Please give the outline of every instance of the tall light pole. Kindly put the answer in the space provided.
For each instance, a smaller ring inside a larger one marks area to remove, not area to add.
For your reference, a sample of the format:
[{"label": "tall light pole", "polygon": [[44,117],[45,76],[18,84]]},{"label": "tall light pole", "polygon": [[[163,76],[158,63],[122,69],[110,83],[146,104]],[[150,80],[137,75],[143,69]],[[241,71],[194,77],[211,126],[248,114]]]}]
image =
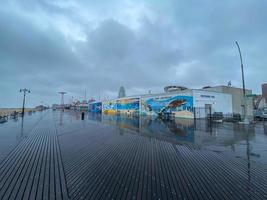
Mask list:
[{"label": "tall light pole", "polygon": [[25,93],[23,95],[23,101],[22,114],[22,118],[24,116],[25,106],[25,99],[26,93],[30,93],[30,90],[25,88],[24,89],[20,89],[20,93],[21,92]]},{"label": "tall light pole", "polygon": [[245,83],[244,76],[243,61],[241,52],[240,47],[237,41],[234,43],[236,43],[238,50],[240,58],[241,65],[242,81],[243,91],[244,107],[244,123],[247,124],[249,123],[247,117],[246,98]]},{"label": "tall light pole", "polygon": [[243,94],[244,98],[246,94],[245,93],[245,85],[244,74],[243,63],[242,56],[241,52],[240,47],[237,41],[234,43],[236,43],[239,53],[241,65],[242,78],[243,92]]}]

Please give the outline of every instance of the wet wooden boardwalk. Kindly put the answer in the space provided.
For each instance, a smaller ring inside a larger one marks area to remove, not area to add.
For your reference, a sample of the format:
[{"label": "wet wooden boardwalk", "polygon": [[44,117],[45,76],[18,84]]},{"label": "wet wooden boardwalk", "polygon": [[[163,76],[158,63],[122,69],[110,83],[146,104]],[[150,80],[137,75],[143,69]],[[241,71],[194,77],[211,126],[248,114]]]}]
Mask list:
[{"label": "wet wooden boardwalk", "polygon": [[262,199],[267,200],[267,166],[211,151],[194,148],[190,146],[174,144],[154,138],[130,133],[132,132],[98,123],[73,121],[68,121],[62,124],[58,119],[56,114],[52,117],[49,113],[32,131],[28,136],[13,149],[0,165],[0,199],[133,199]]},{"label": "wet wooden boardwalk", "polygon": [[29,136],[16,146],[2,162],[0,166],[0,199],[12,199],[16,200],[21,199],[68,199],[68,196],[65,178],[61,156],[55,128],[51,128],[47,125],[41,124],[34,129]]},{"label": "wet wooden boardwalk", "polygon": [[83,129],[61,135],[59,139],[63,154],[63,161],[65,165],[66,175],[69,191],[70,199],[267,199],[267,175],[266,166],[259,165],[256,163],[249,163],[245,160],[238,159],[234,157],[223,155],[219,153],[201,149],[196,149],[187,145],[178,145],[152,138],[145,137],[116,128],[97,124],[90,124],[90,130]]}]

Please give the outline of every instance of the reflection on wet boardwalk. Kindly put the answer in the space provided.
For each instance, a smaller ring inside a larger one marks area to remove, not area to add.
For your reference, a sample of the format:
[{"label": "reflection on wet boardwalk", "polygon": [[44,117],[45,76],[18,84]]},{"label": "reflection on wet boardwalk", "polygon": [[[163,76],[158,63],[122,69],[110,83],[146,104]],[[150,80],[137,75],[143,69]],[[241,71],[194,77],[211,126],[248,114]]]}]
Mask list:
[{"label": "reflection on wet boardwalk", "polygon": [[[26,139],[22,140],[16,148],[11,151],[1,164],[0,169],[0,199],[267,199],[267,165],[245,159],[237,158],[231,155],[190,145],[190,141],[196,142],[190,125],[188,134],[183,132],[184,126],[179,130],[172,124],[166,124],[169,128],[165,134],[161,124],[147,121],[139,123],[133,118],[133,128],[130,124],[129,119],[123,120],[116,118],[109,118],[103,121],[103,117],[95,116],[89,120],[81,121],[78,116],[68,113],[49,112],[44,118],[32,131]],[[180,139],[185,143],[173,142],[174,138]],[[176,135],[171,136],[171,131],[177,131]],[[163,136],[157,133],[153,134],[157,129]]]},{"label": "reflection on wet boardwalk", "polygon": [[265,169],[257,165],[252,165],[249,173],[247,163],[241,160],[236,161],[229,158],[225,158],[216,153],[192,148],[186,145],[182,146],[177,145],[151,138],[143,137],[132,134],[123,133],[123,135],[116,135],[116,128],[106,127],[102,127],[98,125],[92,125],[92,131],[81,130],[72,134],[63,135],[59,138],[62,149],[73,149],[63,156],[70,195],[71,199],[184,199],[266,199],[267,192],[266,173]]},{"label": "reflection on wet boardwalk", "polygon": [[[29,136],[17,145],[9,154],[0,165],[0,198],[3,199],[67,199],[68,197],[63,167],[61,160],[61,155],[55,130],[55,128],[49,128],[48,124],[41,124],[31,131]],[[44,120],[43,123],[49,123],[54,124],[49,121]]]}]

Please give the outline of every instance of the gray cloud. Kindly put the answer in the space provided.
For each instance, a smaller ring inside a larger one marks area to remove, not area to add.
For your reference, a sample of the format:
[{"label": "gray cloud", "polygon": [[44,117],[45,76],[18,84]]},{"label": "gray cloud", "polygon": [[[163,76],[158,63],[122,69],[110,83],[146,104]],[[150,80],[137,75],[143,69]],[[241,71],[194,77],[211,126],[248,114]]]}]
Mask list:
[{"label": "gray cloud", "polygon": [[68,92],[67,100],[73,96],[77,98],[83,98],[85,89],[88,97],[112,98],[116,96],[119,86],[124,85],[128,95],[149,91],[160,92],[166,84],[177,84],[189,87],[201,87],[207,85],[213,85],[226,84],[230,79],[235,86],[241,86],[240,67],[238,54],[234,41],[238,39],[243,52],[247,87],[252,89],[256,93],[260,91],[260,84],[266,81],[266,69],[267,59],[265,55],[267,27],[265,21],[267,14],[265,10],[267,3],[259,0],[253,1],[229,1],[217,2],[206,0],[196,2],[183,0],[175,1],[123,1],[115,0],[106,2],[98,1],[94,3],[86,1],[50,1],[46,0],[38,1],[27,0],[25,1],[11,1],[3,4],[0,9],[0,91],[0,107],[18,107],[21,103],[21,98],[18,90],[22,87],[32,88],[32,92],[28,99],[28,106],[33,106],[43,101],[49,103],[59,102],[58,91],[64,90]]}]

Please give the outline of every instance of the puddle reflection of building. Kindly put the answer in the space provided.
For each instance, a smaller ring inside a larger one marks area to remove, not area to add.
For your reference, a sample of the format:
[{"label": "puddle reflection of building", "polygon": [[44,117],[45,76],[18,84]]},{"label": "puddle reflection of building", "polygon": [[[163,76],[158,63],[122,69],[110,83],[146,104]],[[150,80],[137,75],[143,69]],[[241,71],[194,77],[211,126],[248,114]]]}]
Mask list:
[{"label": "puddle reflection of building", "polygon": [[[130,130],[145,136],[152,137],[174,141],[193,143],[199,146],[213,145],[230,146],[233,151],[235,151],[235,145],[242,141],[246,141],[247,136],[249,140],[255,138],[255,131],[253,127],[249,126],[247,129],[248,134],[244,131],[244,127],[240,124],[226,123],[215,123],[207,122],[207,120],[199,120],[176,118],[171,120],[167,119],[163,119],[150,116],[128,117],[130,116],[121,115],[89,114],[88,117],[89,120],[100,121],[105,124],[116,126],[120,129]],[[123,133],[122,131],[119,133]]]},{"label": "puddle reflection of building", "polygon": [[64,110],[60,110],[60,118],[59,125],[62,126],[63,126],[63,120]]},{"label": "puddle reflection of building", "polygon": [[232,126],[227,127],[226,126],[225,131],[229,131],[227,132],[232,133],[232,138],[228,140],[225,140],[228,142],[225,144],[233,144],[231,145],[238,144],[236,143],[243,141],[247,141],[245,142],[252,140],[255,136],[255,127],[253,126],[246,126],[238,124],[231,124]]},{"label": "puddle reflection of building", "polygon": [[88,115],[88,119],[91,120],[97,121],[100,122],[102,121],[102,114],[100,113],[89,113]]},{"label": "puddle reflection of building", "polygon": [[141,128],[140,132],[143,134],[147,134],[154,137],[166,139],[174,141],[185,142],[194,143],[194,121],[189,119],[179,119],[167,120],[158,118],[154,119],[145,117],[146,118],[140,118],[141,124]]},{"label": "puddle reflection of building", "polygon": [[[217,124],[211,123],[213,122],[209,119],[194,119],[194,128],[195,130],[207,132],[211,134],[215,133],[216,135],[216,130]],[[215,130],[212,129],[215,128]]]},{"label": "puddle reflection of building", "polygon": [[[146,117],[141,116],[139,117],[130,117],[119,115],[102,115],[101,121],[105,124],[116,126],[119,128],[119,133],[122,134],[124,133],[123,129],[125,130],[129,130],[133,131],[137,134],[143,135],[144,136],[157,138],[162,140],[166,140],[172,142],[185,142],[194,143],[194,121],[189,119],[184,119],[166,120],[158,118]],[[90,115],[89,119],[94,117]]]},{"label": "puddle reflection of building", "polygon": [[264,123],[263,126],[265,136],[266,134],[267,136],[267,123]]}]

